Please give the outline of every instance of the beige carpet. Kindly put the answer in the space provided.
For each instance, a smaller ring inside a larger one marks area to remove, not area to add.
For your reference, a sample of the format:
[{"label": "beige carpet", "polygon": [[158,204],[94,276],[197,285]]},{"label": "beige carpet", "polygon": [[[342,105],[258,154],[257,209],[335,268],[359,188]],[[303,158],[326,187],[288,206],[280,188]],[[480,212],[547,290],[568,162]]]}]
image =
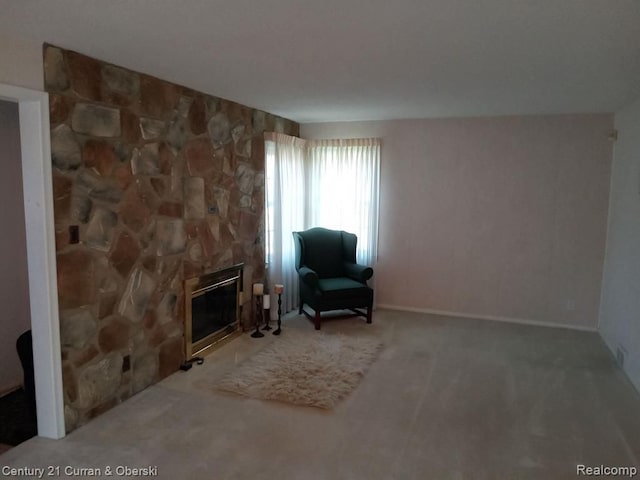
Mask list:
[{"label": "beige carpet", "polygon": [[121,403],[60,440],[35,437],[0,456],[0,466],[46,468],[51,465],[89,467],[122,465],[134,467],[159,466],[158,476],[151,480],[209,479],[240,480],[414,480],[585,480],[587,476],[576,476],[576,464],[620,466],[640,465],[640,396],[617,366],[597,333],[377,309],[371,326],[358,317],[325,322],[320,332],[353,336],[373,335],[385,344],[355,390],[331,410],[300,407],[280,402],[264,401],[213,390],[213,383],[269,345],[276,346],[295,330],[314,335],[313,327],[304,316],[286,318],[283,339],[270,335],[257,341],[246,333],[207,355],[204,364],[174,374]]},{"label": "beige carpet", "polygon": [[299,332],[290,329],[270,345],[254,355],[215,384],[216,389],[253,398],[273,400],[299,405],[331,409],[343,398],[355,389],[369,366],[375,359],[383,344],[374,337],[366,336],[357,337],[338,334],[326,334],[319,332]]}]

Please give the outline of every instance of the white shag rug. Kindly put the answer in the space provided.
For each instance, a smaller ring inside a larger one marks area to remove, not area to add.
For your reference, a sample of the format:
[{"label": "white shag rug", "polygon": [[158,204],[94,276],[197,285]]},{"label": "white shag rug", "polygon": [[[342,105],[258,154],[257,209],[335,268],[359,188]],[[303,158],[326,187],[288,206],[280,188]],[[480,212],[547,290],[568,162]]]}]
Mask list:
[{"label": "white shag rug", "polygon": [[374,361],[382,346],[381,342],[370,337],[358,337],[312,332],[304,333],[289,329],[285,331],[267,347],[255,354],[215,384],[216,389],[253,398],[275,400],[300,405],[331,409],[343,398],[356,388],[370,364]]}]

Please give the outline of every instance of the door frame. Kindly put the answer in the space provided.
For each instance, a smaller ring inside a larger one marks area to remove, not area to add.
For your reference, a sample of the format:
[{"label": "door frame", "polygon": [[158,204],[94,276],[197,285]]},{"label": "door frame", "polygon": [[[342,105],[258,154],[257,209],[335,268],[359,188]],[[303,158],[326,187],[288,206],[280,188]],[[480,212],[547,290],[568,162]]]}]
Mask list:
[{"label": "door frame", "polygon": [[58,295],[56,269],[55,229],[53,202],[52,170],[50,146],[49,99],[47,93],[0,83],[0,100],[18,103],[21,145],[23,189],[32,335],[33,345],[38,434],[42,437],[57,439],[65,436],[61,349],[58,307]]}]

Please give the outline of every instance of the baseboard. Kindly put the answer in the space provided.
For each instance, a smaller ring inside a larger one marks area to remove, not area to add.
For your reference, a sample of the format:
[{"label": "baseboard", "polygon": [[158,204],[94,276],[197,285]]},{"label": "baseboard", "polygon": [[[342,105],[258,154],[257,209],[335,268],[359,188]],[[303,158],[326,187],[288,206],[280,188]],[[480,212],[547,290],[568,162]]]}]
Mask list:
[{"label": "baseboard", "polygon": [[468,313],[447,311],[424,308],[419,308],[387,304],[377,304],[378,309],[382,309],[420,313],[457,317],[485,320],[519,324],[555,328],[559,328],[591,332],[597,332],[597,327],[588,327],[543,321],[506,317],[487,315]]}]

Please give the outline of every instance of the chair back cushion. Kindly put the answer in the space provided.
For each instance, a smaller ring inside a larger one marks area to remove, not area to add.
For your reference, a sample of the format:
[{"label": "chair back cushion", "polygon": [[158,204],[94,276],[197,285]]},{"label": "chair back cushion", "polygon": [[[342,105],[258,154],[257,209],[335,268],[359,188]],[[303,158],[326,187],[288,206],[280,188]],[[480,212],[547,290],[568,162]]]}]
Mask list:
[{"label": "chair back cushion", "polygon": [[343,245],[342,240],[342,232],[338,231],[321,228],[313,228],[303,232],[297,232],[302,240],[302,253],[300,259],[300,266],[307,266],[316,272],[319,278],[327,278],[338,277],[344,275]]}]

